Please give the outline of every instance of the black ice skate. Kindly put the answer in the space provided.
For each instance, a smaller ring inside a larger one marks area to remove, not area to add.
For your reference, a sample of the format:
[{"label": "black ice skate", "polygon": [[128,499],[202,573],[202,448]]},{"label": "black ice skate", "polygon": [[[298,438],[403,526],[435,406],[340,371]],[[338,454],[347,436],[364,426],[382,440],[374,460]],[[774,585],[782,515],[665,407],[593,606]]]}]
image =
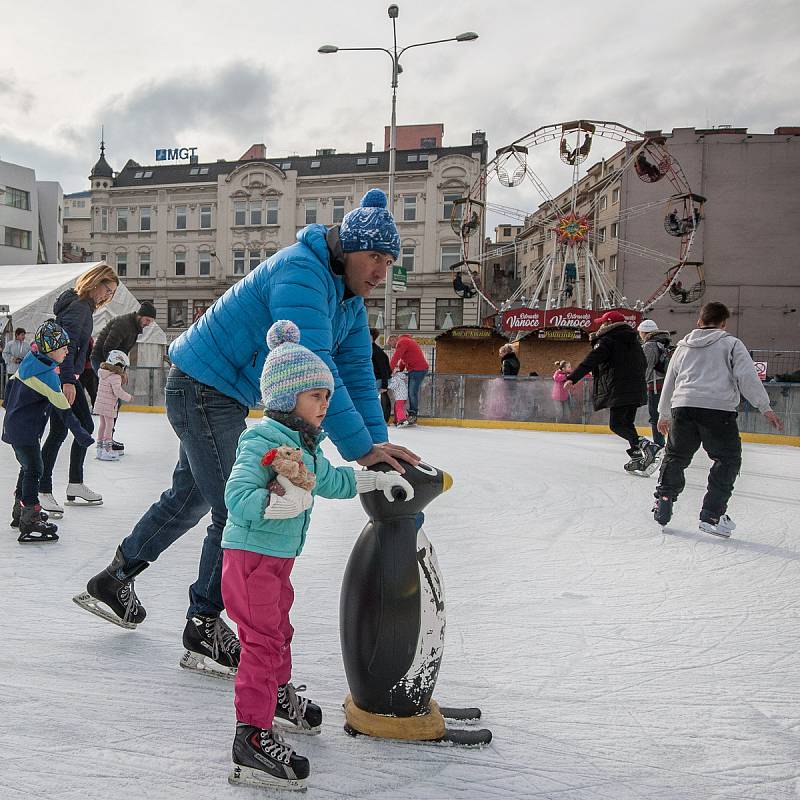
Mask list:
[{"label": "black ice skate", "polygon": [[310,772],[309,760],[295,753],[292,748],[271,730],[265,730],[238,722],[232,750],[233,769],[228,779],[230,784],[251,786],[259,788],[268,787],[297,791],[306,791],[306,780]]},{"label": "black ice skate", "polygon": [[295,687],[290,683],[279,686],[275,713],[275,726],[285,730],[291,730],[298,733],[314,735],[320,733],[322,721],[321,707],[296,693],[306,689],[305,684]]},{"label": "black ice skate", "polygon": [[657,458],[659,451],[659,447],[642,436],[639,441],[639,447],[628,450],[632,460],[625,465],[626,472],[642,477],[649,477],[657,468]]},{"label": "black ice skate", "polygon": [[134,577],[149,566],[149,562],[139,562],[133,565],[126,564],[120,548],[118,546],[114,559],[108,567],[89,580],[86,591],[73,597],[73,601],[86,610],[108,621],[127,629],[134,629],[146,618],[146,611],[139,601],[134,589]]},{"label": "black ice skate", "polygon": [[112,438],[112,443],[111,447],[112,451],[116,453],[120,456],[125,455],[125,445],[122,443],[117,441]]},{"label": "black ice skate", "polygon": [[703,531],[725,538],[729,538],[736,525],[733,521],[727,514],[715,515],[703,509],[700,514],[699,528]]},{"label": "black ice skate", "polygon": [[673,502],[673,498],[665,494],[657,494],[653,510],[654,517],[655,521],[663,527],[667,525],[671,519],[672,515]]},{"label": "black ice skate", "polygon": [[19,497],[15,497],[14,502],[12,509],[12,518],[10,523],[10,527],[15,528],[19,528],[20,517],[21,513],[21,502]]},{"label": "black ice skate", "polygon": [[218,615],[203,615],[195,614],[188,620],[183,633],[183,644],[186,650],[179,663],[182,668],[203,673],[211,677],[234,679],[238,668],[241,646],[235,634]]},{"label": "black ice skate", "polygon": [[54,523],[47,522],[47,518],[42,515],[41,506],[37,505],[29,507],[21,505],[20,510],[18,543],[58,542],[57,527]]}]

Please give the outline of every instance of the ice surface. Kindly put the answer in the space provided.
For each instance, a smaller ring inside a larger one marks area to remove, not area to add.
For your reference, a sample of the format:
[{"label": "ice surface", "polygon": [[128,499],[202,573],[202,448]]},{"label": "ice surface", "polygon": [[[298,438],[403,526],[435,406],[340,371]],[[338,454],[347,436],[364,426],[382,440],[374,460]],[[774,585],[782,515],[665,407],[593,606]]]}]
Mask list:
[{"label": "ice surface", "polygon": [[[324,708],[322,736],[292,741],[312,762],[309,798],[479,798],[776,800],[800,797],[800,449],[745,444],[744,467],[729,511],[739,525],[730,542],[697,531],[697,517],[708,460],[698,455],[667,534],[654,524],[649,512],[654,481],[624,474],[625,444],[611,436],[433,428],[399,430],[393,437],[454,474],[455,486],[428,509],[426,530],[437,551],[446,585],[448,622],[444,659],[435,697],[443,704],[480,705],[495,742],[480,752],[349,738],[342,730],[341,703],[347,691],[339,649],[337,618],[340,576],[365,517],[358,501],[318,501],[306,549],[294,570],[295,677]],[[252,798],[264,795],[226,783],[233,730],[232,684],[184,672],[178,667],[188,585],[194,580],[204,525],[187,534],[136,580],[149,617],[137,631],[124,631],[80,610],[70,600],[110,559],[118,542],[169,481],[178,446],[163,415],[123,414],[117,430],[129,453],[117,464],[87,460],[87,483],[106,497],[102,508],[67,507],[57,544],[19,546],[11,529],[0,539],[3,645],[0,651],[0,797],[62,800]],[[0,488],[9,510],[16,463],[8,446],[1,446]],[[55,493],[63,500],[68,454],[65,447],[59,461]]]}]

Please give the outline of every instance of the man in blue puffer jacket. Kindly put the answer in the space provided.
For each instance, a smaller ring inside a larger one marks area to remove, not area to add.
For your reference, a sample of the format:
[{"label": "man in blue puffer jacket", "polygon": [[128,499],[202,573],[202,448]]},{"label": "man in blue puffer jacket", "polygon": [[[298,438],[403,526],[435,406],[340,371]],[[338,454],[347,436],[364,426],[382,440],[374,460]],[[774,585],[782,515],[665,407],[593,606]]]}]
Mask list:
[{"label": "man in blue puffer jacket", "polygon": [[221,538],[227,515],[223,494],[248,411],[260,399],[260,375],[268,352],[265,335],[275,320],[290,319],[300,328],[304,345],[323,359],[334,377],[334,390],[324,428],[344,458],[366,466],[384,461],[402,473],[397,457],[416,464],[419,458],[405,448],[390,444],[375,387],[371,361],[371,342],[364,300],[383,280],[400,250],[400,240],[383,192],[374,188],[363,197],[360,207],[347,214],[340,226],[309,225],[297,234],[297,243],[277,253],[229,290],[170,347],[171,370],[165,388],[167,417],[180,440],[180,452],[171,487],[154,503],[120,545],[110,566],[89,581],[86,592],[74,598],[84,608],[124,627],[134,627],[146,618],[133,587],[133,578],[211,510],[212,520],[203,544],[198,580],[192,585],[183,642],[189,653],[212,657],[223,674],[233,674],[238,664],[239,642],[220,617],[223,605],[220,585],[222,560]]}]

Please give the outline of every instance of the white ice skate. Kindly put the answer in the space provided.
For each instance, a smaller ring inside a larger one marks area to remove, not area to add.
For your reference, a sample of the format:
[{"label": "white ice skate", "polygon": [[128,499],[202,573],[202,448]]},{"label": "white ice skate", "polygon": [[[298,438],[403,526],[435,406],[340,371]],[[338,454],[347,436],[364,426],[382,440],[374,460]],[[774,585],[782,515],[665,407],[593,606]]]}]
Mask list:
[{"label": "white ice skate", "polygon": [[700,530],[711,534],[725,538],[729,538],[732,532],[736,527],[735,522],[726,514],[721,515],[716,523],[710,517],[704,520],[702,513],[699,525]]},{"label": "white ice skate", "polygon": [[64,509],[55,499],[52,493],[40,493],[40,504],[43,510],[51,517],[55,519],[59,519],[63,517]]},{"label": "white ice skate", "polygon": [[111,441],[105,441],[99,444],[97,459],[103,461],[119,461],[119,456],[116,452],[112,450]]},{"label": "white ice skate", "polygon": [[[66,490],[67,504],[74,505],[101,505],[103,501],[102,495],[91,490],[83,483],[69,483]],[[75,502],[79,499],[85,502]]]}]

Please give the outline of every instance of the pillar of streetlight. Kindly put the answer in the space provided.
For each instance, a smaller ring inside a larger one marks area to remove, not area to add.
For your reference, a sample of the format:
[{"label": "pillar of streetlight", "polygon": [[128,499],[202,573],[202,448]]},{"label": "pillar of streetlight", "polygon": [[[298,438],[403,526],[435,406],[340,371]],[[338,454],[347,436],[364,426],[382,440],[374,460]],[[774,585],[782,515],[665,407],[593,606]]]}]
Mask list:
[{"label": "pillar of streetlight", "polygon": [[[396,94],[397,72],[397,61],[395,60],[393,67],[393,80],[392,103],[390,130],[389,175],[389,211],[394,219],[395,210],[395,177],[396,155]],[[393,323],[393,272],[391,268],[387,273],[384,297],[384,347],[388,346]]]}]

